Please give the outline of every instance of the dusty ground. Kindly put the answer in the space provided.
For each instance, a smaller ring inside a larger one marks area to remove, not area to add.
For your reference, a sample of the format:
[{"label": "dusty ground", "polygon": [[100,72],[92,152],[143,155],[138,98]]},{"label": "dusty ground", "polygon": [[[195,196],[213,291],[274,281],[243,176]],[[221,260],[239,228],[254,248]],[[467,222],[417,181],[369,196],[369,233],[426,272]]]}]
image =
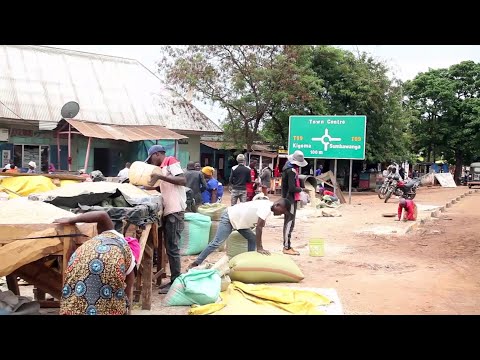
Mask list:
[{"label": "dusty ground", "polygon": [[[339,294],[346,313],[355,314],[480,314],[480,264],[478,257],[480,250],[478,239],[480,209],[477,204],[480,199],[480,194],[476,193],[468,196],[442,214],[439,220],[429,222],[415,231],[404,235],[357,235],[351,234],[354,222],[350,229],[344,229],[333,236],[325,235],[327,244],[325,257],[300,259],[299,264],[305,275],[305,282],[308,286],[335,287]],[[437,194],[431,193],[422,197],[434,204],[439,198]],[[421,203],[422,195],[417,202]]]},{"label": "dusty ground", "polygon": [[[339,210],[343,217],[319,217],[309,208],[299,210],[292,245],[300,251],[301,255],[294,258],[306,277],[300,286],[310,287],[333,288],[337,290],[346,314],[480,314],[480,270],[478,233],[480,229],[480,210],[477,204],[480,199],[480,192],[466,197],[442,214],[439,220],[432,220],[415,230],[404,234],[410,224],[396,221],[392,218],[381,217],[383,213],[396,212],[397,202],[394,198],[386,204],[374,194],[356,194],[352,196],[352,205],[343,205]],[[421,209],[432,209],[468,191],[465,186],[452,189],[436,188],[421,188],[415,200]],[[281,232],[283,219],[270,220],[264,232],[264,247],[272,251],[281,252]],[[186,314],[188,307],[161,307],[162,295],[155,295],[151,314]],[[308,240],[313,237],[319,237],[325,239],[325,257],[309,257]],[[430,218],[430,211],[419,210],[419,218]],[[208,260],[213,262],[221,257],[223,253],[214,253]],[[182,262],[185,268],[195,257],[185,257]]]},{"label": "dusty ground", "polygon": [[[448,189],[436,187],[432,188],[420,188],[415,200],[419,207],[419,218],[430,219],[427,223],[407,233],[410,223],[397,222],[392,218],[381,217],[383,213],[396,212],[397,200],[392,198],[387,205],[374,194],[352,194],[352,205],[344,204],[339,209],[342,217],[319,217],[319,213],[308,207],[298,211],[292,244],[302,254],[293,258],[304,273],[305,279],[298,286],[307,287],[336,288],[346,314],[480,314],[480,245],[479,241],[480,223],[479,192],[467,196],[440,215],[439,219],[432,219],[430,215],[431,210],[468,191],[467,187]],[[264,247],[270,251],[281,252],[283,218],[275,218],[268,221],[264,234]],[[135,311],[140,314],[186,314],[189,307],[163,307],[160,302],[165,295],[157,295],[158,290],[154,289],[152,311]],[[325,257],[309,257],[308,242],[310,238],[323,238],[325,242]],[[213,263],[225,253],[214,253],[207,260]],[[183,269],[196,257],[182,257]],[[22,295],[31,295],[31,286],[22,286]],[[228,193],[223,202],[229,205]]]}]

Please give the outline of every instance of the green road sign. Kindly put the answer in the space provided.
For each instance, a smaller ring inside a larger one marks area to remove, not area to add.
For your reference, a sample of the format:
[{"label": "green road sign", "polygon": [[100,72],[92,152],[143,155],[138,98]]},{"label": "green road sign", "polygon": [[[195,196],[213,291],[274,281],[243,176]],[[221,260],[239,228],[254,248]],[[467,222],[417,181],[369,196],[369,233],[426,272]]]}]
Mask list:
[{"label": "green road sign", "polygon": [[366,116],[290,116],[289,123],[289,154],[293,153],[297,150],[301,150],[304,154],[306,158],[331,159],[346,159],[361,160],[365,159]]}]

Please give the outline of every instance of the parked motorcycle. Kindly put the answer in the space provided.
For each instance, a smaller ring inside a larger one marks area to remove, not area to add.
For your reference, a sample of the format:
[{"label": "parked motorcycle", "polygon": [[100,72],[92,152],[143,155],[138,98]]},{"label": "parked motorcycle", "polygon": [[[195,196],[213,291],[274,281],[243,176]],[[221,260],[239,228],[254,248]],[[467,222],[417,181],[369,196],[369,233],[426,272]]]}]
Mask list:
[{"label": "parked motorcycle", "polygon": [[384,199],[386,195],[390,184],[393,179],[393,176],[389,175],[391,176],[385,177],[384,181],[377,194],[380,199]]},{"label": "parked motorcycle", "polygon": [[387,203],[390,198],[393,194],[399,197],[404,197],[402,198],[413,200],[416,195],[416,190],[420,184],[420,180],[402,181],[398,176],[393,178],[391,183],[390,183],[386,193],[384,202]]}]

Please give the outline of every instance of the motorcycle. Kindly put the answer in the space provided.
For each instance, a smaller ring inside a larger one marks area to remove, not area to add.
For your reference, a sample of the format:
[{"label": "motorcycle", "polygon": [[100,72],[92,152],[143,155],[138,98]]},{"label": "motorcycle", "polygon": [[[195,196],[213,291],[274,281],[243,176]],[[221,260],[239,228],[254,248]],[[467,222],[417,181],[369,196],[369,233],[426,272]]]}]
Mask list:
[{"label": "motorcycle", "polygon": [[420,184],[420,180],[412,180],[408,182],[402,181],[397,177],[392,180],[389,186],[386,194],[384,202],[387,203],[387,202],[393,194],[399,197],[404,197],[402,198],[413,200],[416,195],[416,190]]},{"label": "motorcycle", "polygon": [[384,199],[386,195],[390,184],[393,178],[391,175],[387,177],[385,177],[384,181],[377,194],[380,199]]}]

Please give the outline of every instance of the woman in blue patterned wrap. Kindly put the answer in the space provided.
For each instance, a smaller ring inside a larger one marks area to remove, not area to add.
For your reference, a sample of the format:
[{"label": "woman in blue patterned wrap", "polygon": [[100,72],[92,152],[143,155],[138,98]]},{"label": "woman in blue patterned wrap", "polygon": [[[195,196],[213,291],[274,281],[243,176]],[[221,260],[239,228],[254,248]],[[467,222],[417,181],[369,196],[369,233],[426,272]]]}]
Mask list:
[{"label": "woman in blue patterned wrap", "polygon": [[127,297],[135,280],[135,259],[133,253],[123,235],[114,230],[114,226],[106,211],[95,211],[68,218],[55,219],[55,223],[64,224],[87,223],[97,223],[98,235],[82,244],[70,257],[65,274],[65,278],[60,305],[60,315],[122,315],[127,314],[129,303]]}]

